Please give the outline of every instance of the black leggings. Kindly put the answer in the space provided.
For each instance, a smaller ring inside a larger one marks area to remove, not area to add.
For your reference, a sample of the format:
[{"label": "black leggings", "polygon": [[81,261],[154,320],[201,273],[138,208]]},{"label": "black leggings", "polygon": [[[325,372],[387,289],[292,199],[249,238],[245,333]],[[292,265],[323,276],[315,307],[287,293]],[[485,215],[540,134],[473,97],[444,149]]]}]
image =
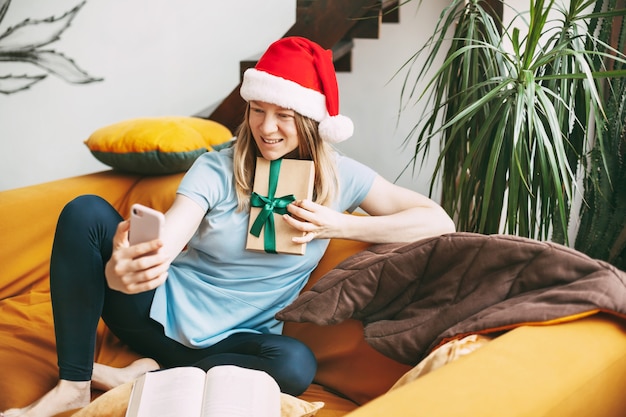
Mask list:
[{"label": "black leggings", "polygon": [[142,355],[153,358],[163,367],[194,366],[207,370],[216,365],[233,365],[265,371],[275,379],[283,392],[295,395],[302,393],[312,381],[316,370],[316,360],[309,348],[298,340],[282,335],[247,333],[236,333],[208,348],[196,349],[187,347],[165,336],[161,325],[148,316],[155,290],[131,295],[109,289],[104,274],[104,267],[112,253],[112,239],[121,217],[109,203],[97,196],[87,195],[77,198],[66,205],[59,218],[52,251],[50,274],[52,300],[60,378],[73,381],[86,381],[91,379],[94,358],[96,330],[100,317],[115,335],[134,350]]}]

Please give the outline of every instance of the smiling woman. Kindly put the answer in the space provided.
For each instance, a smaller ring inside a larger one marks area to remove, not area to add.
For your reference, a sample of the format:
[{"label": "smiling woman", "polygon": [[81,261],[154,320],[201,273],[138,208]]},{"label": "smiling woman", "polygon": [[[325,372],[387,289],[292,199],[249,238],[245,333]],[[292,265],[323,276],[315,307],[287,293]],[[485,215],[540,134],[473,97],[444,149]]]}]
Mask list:
[{"label": "smiling woman", "polygon": [[[59,17],[52,16],[44,19],[27,19],[14,26],[10,27],[0,36],[0,62],[18,62],[32,64],[32,66],[45,70],[45,74],[28,75],[0,74],[0,93],[10,94],[25,90],[44,79],[49,75],[55,75],[67,82],[77,84],[83,84],[102,81],[102,78],[93,77],[83,70],[72,60],[60,52],[42,48],[58,40],[87,1],[85,0]],[[10,6],[11,0],[0,0],[0,22],[1,24]]]}]

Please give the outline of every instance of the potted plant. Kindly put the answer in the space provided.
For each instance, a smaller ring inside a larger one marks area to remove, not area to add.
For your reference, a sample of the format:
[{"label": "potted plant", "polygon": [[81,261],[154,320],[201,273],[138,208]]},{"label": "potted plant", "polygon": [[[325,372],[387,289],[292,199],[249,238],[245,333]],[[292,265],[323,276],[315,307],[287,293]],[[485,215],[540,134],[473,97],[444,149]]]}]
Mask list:
[{"label": "potted plant", "polygon": [[[626,71],[620,68],[610,70],[600,65],[608,60],[625,63],[624,56],[598,39],[595,33],[587,30],[594,19],[626,14],[624,9],[605,12],[590,11],[596,0],[571,0],[567,6],[552,0],[529,0],[528,11],[517,13],[508,25],[494,17],[480,0],[452,0],[442,13],[432,37],[403,67],[406,73],[402,97],[403,107],[401,115],[406,114],[410,103],[416,100],[426,100],[426,109],[405,141],[414,144],[410,165],[414,167],[437,145],[440,151],[431,181],[431,195],[437,180],[441,181],[441,204],[455,219],[458,230],[482,233],[507,233],[568,243],[568,224],[577,181],[577,173],[585,172],[586,158],[596,140],[600,169],[606,170],[607,150],[601,130],[592,135],[593,126],[602,126],[606,118],[599,80],[607,77],[626,76]],[[448,45],[442,65],[434,67],[444,45]],[[417,84],[428,81],[424,91],[418,91]],[[417,71],[413,65],[425,62]]]},{"label": "potted plant", "polygon": [[[605,260],[626,271],[626,77],[605,79],[602,86],[606,97],[605,111],[607,116],[602,126],[597,127],[604,139],[602,143],[607,152],[600,150],[600,142],[596,143],[590,155],[584,187],[584,202],[581,206],[580,223],[574,247],[594,258]],[[605,43],[623,49],[626,44],[626,28],[623,24],[623,19],[600,19],[592,28]],[[604,8],[611,10],[625,6],[626,0],[606,0],[597,2],[596,9],[598,11]],[[611,62],[615,68],[625,68],[621,62]]]}]

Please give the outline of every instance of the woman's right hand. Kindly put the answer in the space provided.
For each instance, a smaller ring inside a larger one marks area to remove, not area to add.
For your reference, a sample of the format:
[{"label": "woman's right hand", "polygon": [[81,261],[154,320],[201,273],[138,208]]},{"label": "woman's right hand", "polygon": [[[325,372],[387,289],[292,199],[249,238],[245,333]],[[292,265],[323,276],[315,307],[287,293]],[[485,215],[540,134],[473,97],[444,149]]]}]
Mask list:
[{"label": "woman's right hand", "polygon": [[105,267],[105,274],[108,285],[111,289],[128,294],[140,293],[151,290],[159,286],[167,279],[170,262],[170,258],[160,250],[163,246],[163,242],[159,239],[130,246],[128,240],[128,233],[131,223],[126,219],[119,224],[113,239],[113,246],[112,255]]}]

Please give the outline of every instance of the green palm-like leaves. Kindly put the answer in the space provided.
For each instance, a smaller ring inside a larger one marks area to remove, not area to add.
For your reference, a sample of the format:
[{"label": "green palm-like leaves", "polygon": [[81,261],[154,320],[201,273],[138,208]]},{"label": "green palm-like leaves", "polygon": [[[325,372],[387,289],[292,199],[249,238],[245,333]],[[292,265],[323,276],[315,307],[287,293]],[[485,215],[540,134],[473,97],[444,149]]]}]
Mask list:
[{"label": "green palm-like leaves", "polygon": [[[0,76],[0,93],[10,94],[21,91],[46,78],[48,74],[53,74],[71,83],[89,83],[102,80],[91,76],[77,66],[76,62],[57,51],[43,48],[60,39],[61,35],[70,25],[75,16],[85,3],[84,1],[58,18],[52,17],[40,20],[27,19],[16,25],[7,29],[0,37],[0,62],[22,62],[32,64],[44,70],[45,74],[29,75],[15,75],[9,74]],[[2,21],[10,4],[10,0],[0,0],[0,22]]]},{"label": "green palm-like leaves", "polygon": [[[621,269],[626,270],[626,77],[604,79],[603,89],[607,98],[605,108],[607,117],[602,126],[597,127],[597,132],[602,135],[604,140],[596,145],[590,155],[585,184],[585,204],[581,205],[580,224],[575,243],[575,248],[595,258],[606,260]],[[626,26],[618,19],[614,19],[608,18],[599,19],[594,26],[599,38],[612,43],[618,50],[624,50],[626,43]],[[624,0],[598,0],[595,10],[615,10],[619,4],[624,4]],[[624,69],[626,65],[619,62],[611,62],[613,69]]]},{"label": "green palm-like leaves", "polygon": [[[528,16],[520,14],[500,34],[498,25],[478,0],[453,0],[441,15],[435,32],[427,44],[408,63],[402,99],[404,106],[414,100],[427,100],[428,112],[423,114],[406,141],[415,140],[413,163],[426,156],[433,141],[441,139],[441,150],[431,182],[431,195],[437,178],[441,176],[443,206],[455,219],[459,230],[486,233],[506,232],[517,235],[565,242],[572,197],[576,189],[576,172],[590,150],[589,128],[603,123],[604,115],[598,84],[599,78],[626,74],[622,70],[606,71],[598,66],[596,57],[606,58],[610,54],[595,47],[598,41],[585,28],[593,14],[585,12],[595,1],[572,0],[568,8],[558,7],[554,1],[531,0]],[[453,27],[454,33],[443,64],[437,69],[434,64],[448,33]],[[411,73],[412,65],[424,52],[426,64],[414,77]],[[426,89],[418,96],[415,85],[425,79],[429,80]],[[526,35],[522,36],[516,25],[525,24]],[[623,61],[623,56],[611,50],[614,60]],[[624,10],[614,10],[606,15],[626,14]],[[558,13],[558,20],[551,20],[552,13]],[[426,77],[434,69],[434,76]]]}]

